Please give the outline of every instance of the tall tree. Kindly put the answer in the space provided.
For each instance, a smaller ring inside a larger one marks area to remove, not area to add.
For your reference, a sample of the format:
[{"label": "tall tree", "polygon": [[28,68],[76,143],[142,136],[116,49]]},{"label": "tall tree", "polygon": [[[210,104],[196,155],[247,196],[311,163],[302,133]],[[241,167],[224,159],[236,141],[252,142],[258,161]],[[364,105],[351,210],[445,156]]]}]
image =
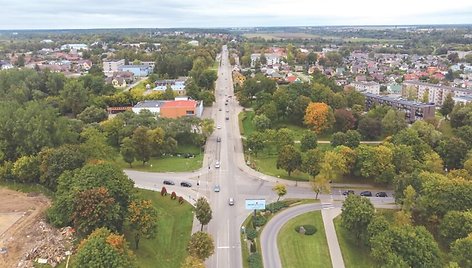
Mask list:
[{"label": "tall tree", "polygon": [[460,238],[465,238],[470,233],[472,233],[472,211],[448,211],[442,220],[439,227],[440,235],[441,237],[446,243],[448,245],[452,242]]},{"label": "tall tree", "polygon": [[334,128],[334,131],[346,132],[347,130],[355,128],[356,120],[352,112],[348,110],[344,109],[336,109],[334,112],[334,120],[335,120],[333,128]]},{"label": "tall tree", "polygon": [[285,145],[279,152],[276,165],[277,169],[283,168],[286,172],[287,171],[289,177],[292,174],[290,173],[296,170],[301,168],[301,156],[300,152],[297,151],[293,145]]},{"label": "tall tree", "polygon": [[201,231],[203,231],[203,226],[208,224],[212,218],[212,211],[210,206],[206,198],[202,197],[197,200],[195,210],[195,215],[201,224]]},{"label": "tall tree", "polygon": [[277,183],[272,189],[278,196],[278,197],[277,201],[279,201],[279,199],[283,196],[287,194],[287,189],[285,185],[281,183]]},{"label": "tall tree", "polygon": [[374,208],[372,204],[369,199],[360,196],[354,195],[348,195],[343,203],[341,217],[343,226],[347,229],[355,233],[358,239],[362,237],[366,234],[367,228],[372,219],[374,215]]},{"label": "tall tree", "polygon": [[463,167],[463,163],[467,155],[467,145],[464,141],[459,138],[451,137],[452,138],[445,139],[439,142],[439,144],[436,150],[443,160],[446,168],[449,170],[461,168]]},{"label": "tall tree", "polygon": [[122,142],[120,149],[120,153],[122,156],[124,161],[130,165],[131,168],[134,161],[136,156],[134,145],[133,142],[130,137],[125,137]]},{"label": "tall tree", "polygon": [[449,114],[453,111],[454,107],[455,104],[453,99],[451,93],[449,93],[444,101],[442,106],[441,107],[440,111],[442,115],[446,118],[447,118]]},{"label": "tall tree", "polygon": [[194,256],[204,261],[214,253],[214,245],[213,238],[208,234],[200,231],[193,234],[191,237],[188,245],[187,248],[189,255]]},{"label": "tall tree", "polygon": [[472,233],[470,233],[467,237],[459,239],[452,243],[450,256],[452,257],[452,260],[456,262],[459,266],[460,267],[472,267]]},{"label": "tall tree", "polygon": [[300,141],[300,147],[302,152],[305,152],[309,150],[314,149],[318,146],[317,145],[318,142],[316,133],[312,131],[306,131],[302,137]]},{"label": "tall tree", "polygon": [[75,196],[73,206],[73,210],[71,218],[74,227],[81,236],[89,235],[92,231],[98,228],[104,227],[116,232],[121,228],[123,218],[120,217],[120,208],[113,197],[109,193],[107,189],[103,187],[89,189],[79,192]]},{"label": "tall tree", "polygon": [[390,109],[387,113],[383,118],[381,122],[382,124],[382,128],[386,136],[395,134],[403,129],[407,127],[407,122],[406,122],[404,113],[393,109]]},{"label": "tall tree", "polygon": [[303,155],[302,159],[302,163],[301,170],[309,174],[312,178],[319,174],[321,168],[321,164],[324,158],[323,152],[321,150],[317,149],[310,149]]},{"label": "tall tree", "polygon": [[132,136],[132,140],[134,145],[134,147],[136,154],[136,158],[138,161],[142,161],[143,165],[150,160],[152,150],[151,149],[151,144],[152,142],[148,134],[148,128],[144,127],[137,127],[134,131]]},{"label": "tall tree", "polygon": [[313,129],[316,133],[320,133],[327,129],[331,127],[334,120],[333,114],[330,108],[327,104],[318,102],[316,103],[310,103],[307,108],[305,114],[304,121],[306,125]]},{"label": "tall tree", "polygon": [[39,181],[39,160],[37,156],[24,156],[17,159],[17,160],[14,164],[12,169],[12,173],[20,182],[27,183],[31,183]]},{"label": "tall tree", "polygon": [[82,240],[77,250],[77,254],[75,256],[74,264],[78,267],[107,267],[112,268],[131,267],[129,268],[137,267],[136,258],[133,253],[128,247],[127,243],[123,235],[119,235],[112,233],[107,228],[100,228],[91,233],[86,239]]},{"label": "tall tree", "polygon": [[263,134],[259,132],[254,132],[250,134],[246,140],[246,145],[251,151],[253,153],[257,156],[258,153],[264,149],[264,143],[265,139],[264,134]]},{"label": "tall tree", "polygon": [[153,206],[151,200],[138,200],[130,202],[128,209],[128,219],[130,226],[134,233],[135,243],[135,248],[138,249],[139,243],[142,236],[148,239],[155,237],[157,232],[157,221],[158,219],[157,214],[157,210]]}]

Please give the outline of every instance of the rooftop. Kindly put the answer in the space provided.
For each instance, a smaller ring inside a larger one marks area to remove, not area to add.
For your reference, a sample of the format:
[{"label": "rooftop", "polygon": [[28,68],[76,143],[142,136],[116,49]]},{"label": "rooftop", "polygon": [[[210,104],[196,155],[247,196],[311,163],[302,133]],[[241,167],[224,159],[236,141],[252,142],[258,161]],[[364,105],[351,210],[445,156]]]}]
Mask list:
[{"label": "rooftop", "polygon": [[169,108],[193,108],[197,106],[198,106],[198,102],[194,100],[178,100],[174,101],[169,101],[165,103],[162,107]]},{"label": "rooftop", "polygon": [[434,106],[433,104],[429,104],[413,101],[408,100],[401,98],[396,98],[388,96],[385,96],[368,93],[364,93],[365,96],[381,100],[393,102],[409,106],[413,106],[419,108],[424,108]]},{"label": "rooftop", "polygon": [[163,106],[166,102],[167,101],[157,100],[146,100],[144,101],[139,102],[133,107],[136,108],[158,108]]}]

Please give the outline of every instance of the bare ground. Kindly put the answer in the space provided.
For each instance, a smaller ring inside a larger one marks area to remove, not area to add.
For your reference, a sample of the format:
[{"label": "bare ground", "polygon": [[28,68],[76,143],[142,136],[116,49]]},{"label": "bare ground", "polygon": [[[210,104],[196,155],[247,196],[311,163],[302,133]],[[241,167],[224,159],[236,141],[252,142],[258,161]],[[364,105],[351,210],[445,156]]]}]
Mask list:
[{"label": "bare ground", "polygon": [[65,254],[64,252],[70,249],[70,236],[69,229],[58,230],[48,225],[44,219],[44,213],[51,203],[49,199],[43,195],[39,194],[27,194],[3,188],[0,188],[0,248],[6,249],[6,252],[0,253],[0,267],[33,267],[33,262],[40,258],[48,259],[48,263],[52,264],[59,263]]}]

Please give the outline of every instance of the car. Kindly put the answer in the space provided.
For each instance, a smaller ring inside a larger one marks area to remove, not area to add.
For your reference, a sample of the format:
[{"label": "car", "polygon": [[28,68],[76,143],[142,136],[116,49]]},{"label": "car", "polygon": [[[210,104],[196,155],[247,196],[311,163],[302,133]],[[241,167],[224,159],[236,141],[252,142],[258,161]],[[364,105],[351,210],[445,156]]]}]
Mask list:
[{"label": "car", "polygon": [[378,192],[378,194],[377,192],[375,196],[378,197],[388,197],[387,193],[385,192]]},{"label": "car", "polygon": [[226,105],[228,105],[227,101],[225,104]]},{"label": "car", "polygon": [[229,120],[229,117],[227,115],[226,120]]},{"label": "car", "polygon": [[221,126],[219,125],[218,124],[217,129],[221,129]]},{"label": "car", "polygon": [[361,196],[371,197],[372,195],[373,194],[369,191],[364,191],[360,193],[360,197]]},{"label": "car", "polygon": [[222,111],[221,107],[220,109],[219,107],[219,111]]},{"label": "car", "polygon": [[192,187],[192,184],[188,182],[182,182],[179,184],[183,187]]},{"label": "car", "polygon": [[214,186],[214,192],[220,192],[220,187],[218,184]]},{"label": "car", "polygon": [[231,206],[235,205],[234,204],[234,200],[231,196],[228,201],[228,204]]},{"label": "car", "polygon": [[345,195],[354,194],[356,193],[352,190],[346,190],[348,191],[345,191],[341,194]]},{"label": "car", "polygon": [[165,180],[164,179],[163,184],[168,185],[175,185],[175,183],[173,181],[169,180]]},{"label": "car", "polygon": [[221,137],[217,137],[217,142],[221,142]]},{"label": "car", "polygon": [[220,168],[220,163],[221,162],[217,161],[215,163],[215,168]]}]

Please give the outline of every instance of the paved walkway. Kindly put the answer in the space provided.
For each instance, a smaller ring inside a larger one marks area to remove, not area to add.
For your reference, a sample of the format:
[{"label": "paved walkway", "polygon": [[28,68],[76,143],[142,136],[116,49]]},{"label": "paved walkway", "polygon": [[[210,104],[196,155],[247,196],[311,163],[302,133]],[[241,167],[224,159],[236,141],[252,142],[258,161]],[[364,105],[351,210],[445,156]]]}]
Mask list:
[{"label": "paved walkway", "polygon": [[322,209],[321,213],[322,213],[323,222],[325,230],[327,242],[328,244],[332,266],[336,268],[345,268],[344,262],[341,251],[338,241],[336,232],[333,220],[336,217],[341,214],[341,208],[337,207],[326,209]]}]

